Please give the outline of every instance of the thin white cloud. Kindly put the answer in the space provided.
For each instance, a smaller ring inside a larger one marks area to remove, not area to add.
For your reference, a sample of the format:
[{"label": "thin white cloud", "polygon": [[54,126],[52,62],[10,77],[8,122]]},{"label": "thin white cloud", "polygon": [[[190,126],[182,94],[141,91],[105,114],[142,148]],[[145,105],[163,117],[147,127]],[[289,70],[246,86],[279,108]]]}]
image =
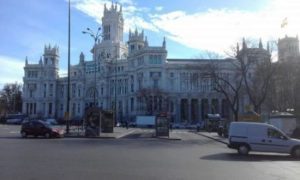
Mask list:
[{"label": "thin white cloud", "polygon": [[[133,1],[129,0],[121,0],[120,2],[123,6],[122,5],[122,10],[124,17],[125,20],[124,31],[127,32],[129,31],[129,28],[134,28],[136,27],[141,29],[145,29],[158,32],[158,30],[152,23],[148,22],[141,17],[143,14],[141,13],[149,12],[150,8],[140,7],[137,8]],[[104,8],[104,4],[106,4],[107,8],[111,8],[111,1],[103,0],[104,1],[94,0],[82,0],[80,1],[73,1],[73,4],[75,8],[90,16],[96,20],[99,24],[101,24]],[[118,8],[120,7],[119,5]]]},{"label": "thin white cloud", "polygon": [[22,78],[24,75],[23,66],[24,68],[25,62],[26,61],[3,55],[0,55],[0,62],[2,69],[1,67],[0,76],[0,87],[2,87],[7,83],[22,82]]},{"label": "thin white cloud", "polygon": [[162,6],[159,6],[155,7],[155,10],[158,11],[162,11],[163,9],[163,7]]},{"label": "thin white cloud", "polygon": [[[294,36],[300,32],[300,24],[298,20],[300,16],[300,1],[296,0],[276,0],[270,1],[264,8],[257,11],[248,11],[233,9],[210,9],[206,11],[191,14],[182,10],[165,13],[160,13],[162,6],[155,6],[153,13],[149,8],[139,7],[131,0],[124,0],[119,2],[124,2],[123,11],[125,22],[125,32],[128,32],[129,28],[134,29],[135,27],[153,31],[158,33],[164,33],[163,35],[172,40],[191,48],[207,51],[211,51],[223,54],[231,46],[237,42],[240,42],[243,37],[250,39],[255,39],[262,38],[264,42],[282,37],[286,34]],[[103,13],[104,2],[110,9],[111,2],[106,0],[102,1],[94,0],[79,0],[74,2],[76,8],[81,11],[94,18],[100,24]],[[288,20],[287,28],[282,29],[280,26],[286,16]]]},{"label": "thin white cloud", "polygon": [[134,5],[135,3],[131,0],[119,0],[118,2],[123,5],[127,5],[126,4],[130,5]]},{"label": "thin white cloud", "polygon": [[[79,10],[83,12],[89,16],[93,18],[99,23],[101,23],[101,19],[103,15],[104,9],[104,4],[111,4],[111,1],[105,1],[107,0],[102,1],[94,0],[83,0],[81,1],[73,1],[74,7]],[[108,8],[110,8],[109,6]]]},{"label": "thin white cloud", "polygon": [[[222,53],[236,42],[241,40],[243,37],[255,39],[261,38],[264,40],[276,39],[283,36],[283,34],[294,36],[300,32],[300,25],[297,20],[300,15],[300,1],[292,0],[274,0],[266,8],[257,12],[244,11],[240,10],[220,9],[211,9],[205,12],[201,12],[192,14],[189,14],[183,11],[176,11],[152,16],[152,23],[161,30],[165,31],[168,35],[168,38],[192,48],[195,48],[201,50],[207,50]],[[288,20],[287,28],[283,29],[280,26],[282,21],[286,16]]]}]

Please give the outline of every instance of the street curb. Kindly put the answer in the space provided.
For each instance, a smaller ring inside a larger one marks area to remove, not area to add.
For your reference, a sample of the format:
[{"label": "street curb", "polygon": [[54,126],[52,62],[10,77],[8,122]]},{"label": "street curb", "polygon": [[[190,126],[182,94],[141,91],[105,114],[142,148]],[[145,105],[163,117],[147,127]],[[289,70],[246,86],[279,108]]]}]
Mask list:
[{"label": "street curb", "polygon": [[163,137],[152,135],[152,138],[160,139],[167,140],[174,140],[179,141],[183,139],[179,138],[173,138],[167,137]]},{"label": "street curb", "polygon": [[179,138],[175,138],[163,137],[159,137],[153,136],[153,138],[167,140],[171,140],[180,141],[183,139]]},{"label": "street curb", "polygon": [[64,138],[70,138],[77,139],[75,138],[80,139],[116,139],[116,137],[109,136],[105,137],[105,136],[96,137],[92,137],[80,136],[64,136]]},{"label": "street curb", "polygon": [[138,130],[135,130],[137,129],[133,130],[132,130],[128,132],[115,137],[117,139],[124,137]]},{"label": "street curb", "polygon": [[214,138],[210,136],[205,135],[199,132],[192,132],[195,134],[200,135],[207,138],[211,139],[224,144],[227,145],[228,145],[228,143],[223,141],[216,138]]},{"label": "street curb", "polygon": [[136,131],[137,130],[131,130],[131,131],[124,133],[118,136],[103,136],[99,135],[101,136],[91,137],[82,136],[70,135],[64,135],[64,138],[74,138],[89,139],[118,139],[128,135]]}]

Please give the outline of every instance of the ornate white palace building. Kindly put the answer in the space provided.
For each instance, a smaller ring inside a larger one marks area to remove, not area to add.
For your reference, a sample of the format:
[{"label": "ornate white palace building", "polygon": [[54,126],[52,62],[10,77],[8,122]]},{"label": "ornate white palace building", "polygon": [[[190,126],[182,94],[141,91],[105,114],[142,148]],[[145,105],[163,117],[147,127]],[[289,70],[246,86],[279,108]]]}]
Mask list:
[{"label": "ornate white palace building", "polygon": [[[214,61],[222,68],[223,73],[230,73],[230,68],[234,59],[210,60],[212,59],[168,59],[166,42],[163,38],[161,46],[150,46],[144,33],[136,30],[129,33],[128,43],[123,42],[123,32],[124,20],[122,14],[122,7],[113,4],[110,8],[104,7],[104,15],[102,19],[102,30],[103,38],[94,45],[93,50],[93,60],[88,62],[82,52],[79,57],[79,64],[71,66],[70,75],[70,110],[71,118],[81,118],[84,114],[86,108],[95,105],[104,109],[111,110],[116,110],[118,121],[130,120],[135,118],[138,115],[154,115],[163,112],[167,112],[171,117],[173,122],[180,123],[195,123],[204,119],[205,114],[210,113],[217,113],[226,118],[230,118],[231,112],[223,95],[213,90],[210,78],[203,75],[206,65]],[[67,77],[59,77],[59,48],[50,46],[45,46],[43,56],[37,64],[29,64],[27,58],[24,67],[25,74],[23,79],[24,83],[23,90],[23,113],[30,115],[32,117],[46,117],[63,118],[66,111],[67,103]],[[261,42],[258,48],[249,48],[247,49],[261,53],[254,53],[254,55],[269,55],[268,50],[263,49]],[[242,112],[247,101],[243,99],[240,104]],[[244,42],[243,49],[247,48]]]}]

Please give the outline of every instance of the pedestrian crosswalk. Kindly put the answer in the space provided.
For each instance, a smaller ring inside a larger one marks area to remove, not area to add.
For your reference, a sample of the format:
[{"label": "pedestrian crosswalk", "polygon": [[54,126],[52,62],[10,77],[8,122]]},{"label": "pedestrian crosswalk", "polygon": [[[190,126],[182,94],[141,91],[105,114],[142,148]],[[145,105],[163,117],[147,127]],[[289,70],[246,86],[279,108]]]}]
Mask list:
[{"label": "pedestrian crosswalk", "polygon": [[[171,130],[168,132],[173,133],[190,133],[190,131],[188,130],[181,130],[177,129],[175,130]],[[155,129],[139,129],[136,131],[147,133],[151,133],[151,132],[155,133]]]},{"label": "pedestrian crosswalk", "polygon": [[[193,133],[188,130],[174,129],[176,130],[170,130],[169,133],[169,137],[175,139],[187,140],[194,139],[192,140],[199,139],[199,135]],[[155,129],[136,129],[134,132],[128,135],[123,137],[123,138],[128,139],[133,139],[144,138],[142,139],[150,138],[154,138],[156,133]]]}]

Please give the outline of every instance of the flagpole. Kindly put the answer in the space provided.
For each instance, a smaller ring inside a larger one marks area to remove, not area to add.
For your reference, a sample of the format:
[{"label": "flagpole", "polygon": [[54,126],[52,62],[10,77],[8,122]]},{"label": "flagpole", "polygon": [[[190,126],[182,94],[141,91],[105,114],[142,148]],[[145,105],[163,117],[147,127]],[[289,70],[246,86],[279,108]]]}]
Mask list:
[{"label": "flagpole", "polygon": [[281,31],[283,38],[286,34],[287,36],[287,29],[288,23],[288,19],[286,16],[282,21],[280,27],[281,27]]}]

